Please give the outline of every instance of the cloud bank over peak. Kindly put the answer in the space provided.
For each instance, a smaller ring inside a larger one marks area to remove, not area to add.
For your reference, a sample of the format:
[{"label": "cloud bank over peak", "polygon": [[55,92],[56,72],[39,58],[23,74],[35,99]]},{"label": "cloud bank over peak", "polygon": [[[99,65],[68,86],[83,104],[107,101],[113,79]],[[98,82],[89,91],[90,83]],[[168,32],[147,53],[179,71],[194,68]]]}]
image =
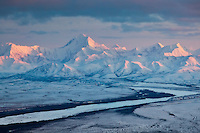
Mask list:
[{"label": "cloud bank over peak", "polygon": [[0,3],[0,17],[11,17],[15,19],[19,19],[25,17],[30,16],[40,21],[49,19],[56,16],[68,16],[66,17],[75,16],[86,16],[93,17],[99,19],[103,21],[120,22],[156,22],[165,20],[169,20],[174,21],[187,23],[188,22],[200,22],[200,2],[197,0],[170,0],[166,1],[154,0],[122,0],[124,1],[118,0],[103,0],[99,1],[89,0],[64,0],[66,1],[60,0],[41,0],[43,1],[36,0],[32,1],[22,0],[11,0],[7,1],[1,0]]},{"label": "cloud bank over peak", "polygon": [[38,44],[46,46],[55,47],[55,43],[62,44],[67,40],[76,35],[82,33],[93,35],[99,42],[111,45],[118,44],[122,44],[130,48],[148,44],[156,43],[157,41],[170,44],[181,41],[182,44],[189,45],[194,49],[199,48],[200,36],[200,1],[198,0],[152,0],[76,0],[28,0],[0,0],[0,21],[1,25],[0,30],[0,43],[4,43],[11,41],[21,44]]}]

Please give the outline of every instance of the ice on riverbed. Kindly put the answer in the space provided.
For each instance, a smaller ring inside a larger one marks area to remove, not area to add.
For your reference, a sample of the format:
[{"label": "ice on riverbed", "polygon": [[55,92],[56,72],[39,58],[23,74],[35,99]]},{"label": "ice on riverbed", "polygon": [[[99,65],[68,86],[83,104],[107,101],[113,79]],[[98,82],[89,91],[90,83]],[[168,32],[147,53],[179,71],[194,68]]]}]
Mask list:
[{"label": "ice on riverbed", "polygon": [[20,123],[35,122],[43,121],[52,120],[63,118],[67,118],[67,117],[76,115],[82,113],[104,110],[109,109],[122,107],[129,106],[144,104],[149,103],[161,101],[165,101],[169,99],[169,97],[165,98],[149,99],[135,100],[123,101],[119,102],[105,103],[96,104],[86,105],[76,106],[78,107],[66,109],[53,111],[47,111],[30,113],[19,115],[3,117],[4,118],[0,118],[0,125],[4,125]]},{"label": "ice on riverbed", "polygon": [[153,83],[143,82],[138,82],[133,86],[140,87],[159,87],[172,88],[189,88],[185,86],[183,86],[172,84],[158,83]]},{"label": "ice on riverbed", "polygon": [[192,91],[188,91],[176,90],[168,89],[154,88],[140,87],[129,87],[135,90],[149,90],[157,92],[165,93],[169,93],[175,95],[176,97],[188,95],[193,95],[198,94],[198,92]]}]

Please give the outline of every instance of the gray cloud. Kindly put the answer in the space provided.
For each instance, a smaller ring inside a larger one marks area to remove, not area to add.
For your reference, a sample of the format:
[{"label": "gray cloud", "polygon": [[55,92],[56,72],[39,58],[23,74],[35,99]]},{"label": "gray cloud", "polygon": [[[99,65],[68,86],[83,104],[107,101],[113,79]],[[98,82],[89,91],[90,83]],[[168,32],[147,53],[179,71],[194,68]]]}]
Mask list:
[{"label": "gray cloud", "polygon": [[196,33],[190,33],[187,35],[185,36],[200,36],[200,32]]},{"label": "gray cloud", "polygon": [[57,34],[59,32],[53,32],[41,31],[31,31],[28,33],[40,35],[49,34]]},{"label": "gray cloud", "polygon": [[114,36],[99,36],[99,38],[108,39],[122,39],[124,37]]},{"label": "gray cloud", "polygon": [[[143,30],[142,28],[137,27],[133,25],[127,24],[121,24],[122,33],[123,32],[139,32]],[[147,30],[149,29],[144,29]]]},{"label": "gray cloud", "polygon": [[30,31],[29,33],[40,35],[47,34],[47,32],[43,31]]},{"label": "gray cloud", "polygon": [[183,36],[188,37],[195,36],[199,36],[200,31],[198,27],[199,27],[199,25],[193,26],[181,26],[177,24],[168,22],[159,22],[157,23],[145,23],[139,24],[135,23],[131,24],[121,24],[121,32],[125,32],[123,33],[130,32],[137,32],[148,31],[152,33],[157,32],[162,33],[160,34],[165,34],[166,36],[173,37]]},{"label": "gray cloud", "polygon": [[112,25],[111,28],[113,30],[119,30],[120,27],[117,25]]},{"label": "gray cloud", "polygon": [[[0,0],[0,17],[7,18],[15,19],[16,20],[20,20],[22,25],[25,24],[31,23],[30,19],[25,19],[30,17],[34,18],[38,22],[43,22],[48,20],[56,16],[88,16],[92,17],[108,22],[156,22],[160,21],[167,20],[173,21],[179,23],[183,23],[200,22],[200,0],[169,0],[165,1],[161,0],[105,0],[41,0],[36,0],[32,1],[24,0]],[[151,14],[156,14],[157,16],[153,15]]]},{"label": "gray cloud", "polygon": [[15,34],[19,31],[15,29],[11,29],[9,28],[10,29],[7,28],[5,29],[0,29],[0,34]]},{"label": "gray cloud", "polygon": [[6,32],[2,31],[0,31],[0,34],[8,34]]}]

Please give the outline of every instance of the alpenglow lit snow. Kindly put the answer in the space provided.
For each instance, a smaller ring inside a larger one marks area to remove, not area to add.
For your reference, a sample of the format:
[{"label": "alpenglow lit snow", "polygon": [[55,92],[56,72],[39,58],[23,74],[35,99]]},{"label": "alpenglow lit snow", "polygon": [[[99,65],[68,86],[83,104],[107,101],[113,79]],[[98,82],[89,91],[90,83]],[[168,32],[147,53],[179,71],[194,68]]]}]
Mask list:
[{"label": "alpenglow lit snow", "polygon": [[124,47],[118,45],[118,44],[111,48],[109,48],[103,44],[99,44],[95,42],[92,38],[87,36],[83,34],[76,37],[70,41],[62,47],[51,49],[38,46],[22,46],[11,43],[4,44],[0,45],[0,73],[23,74],[20,76],[40,78],[45,77],[60,77],[64,78],[73,77],[84,77],[107,78],[126,78],[136,80],[141,80],[150,82],[169,83],[178,83],[195,84],[199,83],[200,77],[200,61],[199,50],[193,52],[189,51],[178,43],[170,46],[165,46],[160,43],[153,45],[153,46],[138,50],[139,49],[128,50]]}]

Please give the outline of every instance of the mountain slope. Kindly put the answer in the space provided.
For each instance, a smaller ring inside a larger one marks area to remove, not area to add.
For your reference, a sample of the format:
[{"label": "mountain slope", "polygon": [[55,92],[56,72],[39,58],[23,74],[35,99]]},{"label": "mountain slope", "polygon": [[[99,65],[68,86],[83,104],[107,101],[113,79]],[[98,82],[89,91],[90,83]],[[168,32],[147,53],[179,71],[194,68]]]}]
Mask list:
[{"label": "mountain slope", "polygon": [[187,56],[192,55],[192,54],[188,52],[178,43],[177,44],[169,46],[166,47],[164,51],[165,51],[164,55],[167,56],[176,56],[174,57]]},{"label": "mountain slope", "polygon": [[83,34],[82,34],[69,41],[65,46],[58,48],[52,49],[48,49],[42,48],[41,51],[46,58],[47,56],[47,59],[53,61],[66,62],[68,61],[76,55],[79,51],[84,50],[84,48],[88,48],[93,50],[100,51],[106,49],[108,49],[105,45],[96,43],[95,41]]},{"label": "mountain slope", "polygon": [[[62,47],[52,49],[44,48],[37,46],[23,46],[17,45],[10,43],[0,46],[0,73],[7,72],[21,73],[24,72],[23,75],[35,77],[77,77],[120,78],[141,79],[149,81],[155,81],[155,80],[162,82],[174,82],[179,81],[184,82],[187,80],[199,81],[200,77],[195,75],[200,72],[200,58],[198,55],[198,51],[195,51],[195,54],[188,51],[178,43],[174,45],[165,46],[160,43],[154,45],[147,48],[141,49],[136,48],[132,50],[128,50],[124,47],[116,45],[112,48],[108,48],[103,44],[98,44],[91,38],[83,34],[78,36],[73,39],[68,43]],[[193,78],[187,78],[183,76],[192,75]],[[171,78],[174,76],[175,78]]]}]

